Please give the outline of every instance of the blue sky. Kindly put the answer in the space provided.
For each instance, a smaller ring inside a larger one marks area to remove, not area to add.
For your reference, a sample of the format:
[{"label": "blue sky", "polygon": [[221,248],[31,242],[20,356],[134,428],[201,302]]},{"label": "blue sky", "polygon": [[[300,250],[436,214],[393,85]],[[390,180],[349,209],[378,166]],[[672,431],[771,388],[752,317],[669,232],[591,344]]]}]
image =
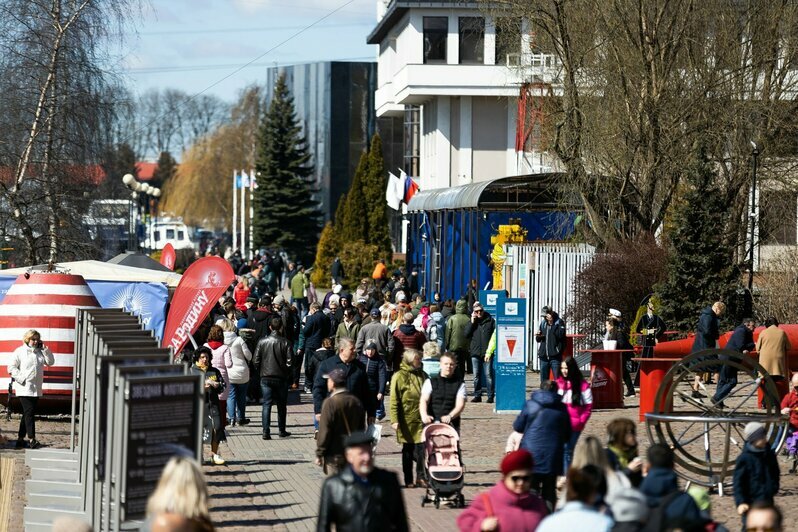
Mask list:
[{"label": "blue sky", "polygon": [[[327,60],[373,60],[376,56],[376,47],[365,44],[365,38],[374,26],[376,17],[376,0],[150,0],[135,25],[139,35],[127,35],[121,60],[126,82],[133,92],[143,92],[151,88],[176,88],[192,94],[206,90],[231,102],[239,90],[252,82],[265,82],[265,69],[272,65]],[[327,19],[257,60],[255,66],[250,66],[222,81],[239,67],[255,59],[306,27],[338,8],[342,8]]]}]

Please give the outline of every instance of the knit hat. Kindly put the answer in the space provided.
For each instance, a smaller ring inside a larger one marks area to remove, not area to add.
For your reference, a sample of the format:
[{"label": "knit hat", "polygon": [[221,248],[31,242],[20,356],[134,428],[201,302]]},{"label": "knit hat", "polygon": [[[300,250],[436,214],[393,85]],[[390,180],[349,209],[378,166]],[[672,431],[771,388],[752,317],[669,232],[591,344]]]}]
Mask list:
[{"label": "knit hat", "polygon": [[532,454],[528,451],[523,449],[519,449],[508,454],[502,459],[500,466],[501,473],[505,476],[509,474],[510,472],[520,470],[531,470],[534,466],[534,462]]},{"label": "knit hat", "polygon": [[283,305],[285,302],[285,297],[281,294],[279,294],[274,298],[273,303],[275,305]]},{"label": "knit hat", "polygon": [[611,509],[616,522],[645,522],[648,516],[648,508],[645,496],[637,490],[630,488],[623,488],[614,495],[611,506]]},{"label": "knit hat", "polygon": [[764,424],[759,422],[750,422],[745,425],[744,432],[745,442],[752,442],[758,440],[766,436],[766,429]]},{"label": "knit hat", "polygon": [[333,290],[332,290],[334,294],[338,294],[340,293],[342,289],[342,285],[338,284],[336,284],[333,286]]},{"label": "knit hat", "polygon": [[367,350],[372,349],[376,351],[377,349],[377,343],[372,340],[368,340],[370,341],[367,341],[364,347],[364,352]]}]

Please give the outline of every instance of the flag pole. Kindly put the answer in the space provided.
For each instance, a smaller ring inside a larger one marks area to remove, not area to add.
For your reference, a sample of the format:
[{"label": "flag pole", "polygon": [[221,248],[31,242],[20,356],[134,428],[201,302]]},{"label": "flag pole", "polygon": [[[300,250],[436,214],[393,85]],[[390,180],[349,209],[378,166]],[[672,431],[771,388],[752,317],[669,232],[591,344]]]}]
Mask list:
[{"label": "flag pole", "polygon": [[242,178],[241,197],[240,202],[241,206],[240,213],[241,239],[241,251],[242,259],[246,260],[248,256],[247,253],[246,230],[245,220],[246,212],[245,208],[246,194],[246,189],[243,176],[246,175],[242,170]]},{"label": "flag pole", "polygon": [[237,242],[237,188],[236,169],[233,172],[233,186],[232,217],[232,246],[234,253],[238,247]]},{"label": "flag pole", "polygon": [[254,191],[256,182],[255,171],[251,169],[250,176],[250,180],[249,199],[250,203],[249,210],[249,236],[250,254],[250,258],[254,259],[255,254],[254,237],[254,226],[253,222],[254,218]]}]

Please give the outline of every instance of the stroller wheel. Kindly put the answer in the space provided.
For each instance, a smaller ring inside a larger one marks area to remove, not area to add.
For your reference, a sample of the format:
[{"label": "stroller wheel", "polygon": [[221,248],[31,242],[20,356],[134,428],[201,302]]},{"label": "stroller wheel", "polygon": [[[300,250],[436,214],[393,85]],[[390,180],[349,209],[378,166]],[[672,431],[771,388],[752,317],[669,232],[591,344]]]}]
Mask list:
[{"label": "stroller wheel", "polygon": [[465,508],[465,499],[463,494],[461,492],[458,497],[458,500],[460,508]]},{"label": "stroller wheel", "polygon": [[438,509],[440,508],[440,501],[439,497],[436,496],[434,502],[435,508]]}]

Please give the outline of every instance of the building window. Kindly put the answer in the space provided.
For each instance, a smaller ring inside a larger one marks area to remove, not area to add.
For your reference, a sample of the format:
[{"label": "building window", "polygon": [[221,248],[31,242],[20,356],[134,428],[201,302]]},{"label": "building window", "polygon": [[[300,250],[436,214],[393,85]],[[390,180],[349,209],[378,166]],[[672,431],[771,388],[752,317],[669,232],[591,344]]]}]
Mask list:
[{"label": "building window", "polygon": [[447,54],[448,17],[423,17],[424,44],[424,63],[431,63],[446,62]]},{"label": "building window", "polygon": [[420,174],[420,144],[421,140],[420,123],[420,106],[416,105],[406,105],[404,115],[404,169],[407,174],[412,177],[418,177]]},{"label": "building window", "polygon": [[484,64],[484,38],[485,28],[484,19],[480,17],[459,17],[459,63]]},{"label": "building window", "polygon": [[497,65],[516,66],[520,65],[521,41],[521,28],[522,26],[520,18],[503,17],[496,20],[496,38],[495,36],[496,50],[495,57]]},{"label": "building window", "polygon": [[798,194],[787,190],[770,191],[760,189],[759,212],[759,239],[762,245],[796,245],[798,241],[796,231],[798,224],[798,214],[796,210],[798,203]]}]

